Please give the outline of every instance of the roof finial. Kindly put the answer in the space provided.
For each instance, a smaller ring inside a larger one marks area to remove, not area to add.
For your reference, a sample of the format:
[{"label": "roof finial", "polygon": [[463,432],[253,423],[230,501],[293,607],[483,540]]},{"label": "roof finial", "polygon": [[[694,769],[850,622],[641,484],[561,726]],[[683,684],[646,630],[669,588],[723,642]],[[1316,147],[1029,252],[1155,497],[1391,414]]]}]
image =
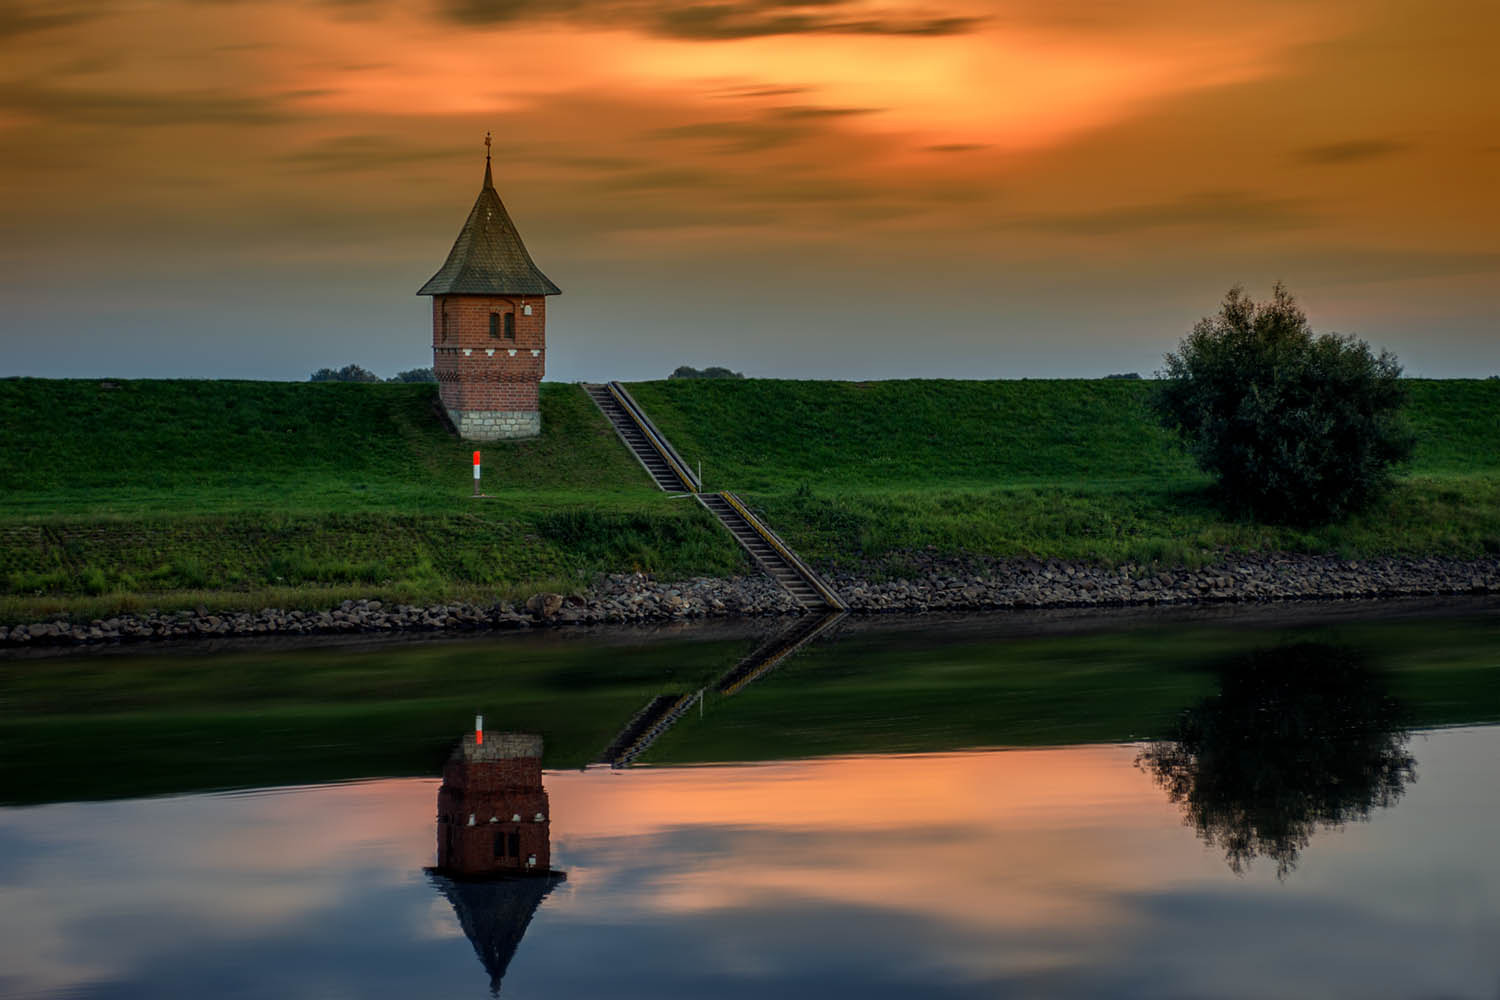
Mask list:
[{"label": "roof finial", "polygon": [[484,188],[493,188],[491,169],[491,133],[487,130],[485,138],[486,154],[486,164],[484,180]]}]

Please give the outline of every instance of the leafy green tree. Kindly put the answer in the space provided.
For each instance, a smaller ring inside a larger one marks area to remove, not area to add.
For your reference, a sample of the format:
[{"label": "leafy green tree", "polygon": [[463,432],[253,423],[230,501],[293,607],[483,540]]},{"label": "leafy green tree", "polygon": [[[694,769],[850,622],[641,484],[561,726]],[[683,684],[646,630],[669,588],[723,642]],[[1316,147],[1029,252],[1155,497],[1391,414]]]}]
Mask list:
[{"label": "leafy green tree", "polygon": [[687,365],[683,365],[674,370],[668,379],[743,379],[745,375],[720,366],[710,366],[700,370]]},{"label": "leafy green tree", "polygon": [[428,367],[405,370],[398,373],[385,381],[396,383],[432,383],[437,381],[433,369]]},{"label": "leafy green tree", "polygon": [[1269,302],[1255,304],[1238,285],[1229,291],[1217,315],[1200,320],[1174,353],[1168,353],[1153,404],[1162,425],[1175,432],[1200,467],[1217,478],[1223,499],[1231,509],[1263,521],[1307,524],[1335,520],[1370,503],[1392,485],[1394,467],[1410,457],[1414,441],[1401,414],[1406,399],[1399,362],[1389,351],[1377,355],[1360,339],[1329,334],[1315,336],[1292,296],[1278,283]]},{"label": "leafy green tree", "polygon": [[351,364],[337,370],[326,368],[319,369],[310,375],[309,382],[348,382],[373,383],[381,381],[379,377],[373,373],[356,364]]}]

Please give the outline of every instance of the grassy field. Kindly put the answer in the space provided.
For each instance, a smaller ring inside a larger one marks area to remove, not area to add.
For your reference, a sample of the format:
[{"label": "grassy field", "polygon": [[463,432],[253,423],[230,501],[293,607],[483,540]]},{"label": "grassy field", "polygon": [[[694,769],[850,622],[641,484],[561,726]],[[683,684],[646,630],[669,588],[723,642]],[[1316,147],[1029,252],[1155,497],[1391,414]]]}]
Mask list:
[{"label": "grassy field", "polygon": [[697,505],[670,501],[653,486],[582,392],[572,385],[543,385],[544,434],[537,440],[483,446],[485,500],[472,500],[471,448],[447,432],[435,413],[433,386],[183,381],[120,382],[5,380],[0,386],[0,582],[0,616],[20,621],[62,609],[85,615],[150,606],[323,607],[355,595],[420,601],[576,589],[599,572],[637,569],[670,575],[729,573],[742,568],[740,550]]},{"label": "grassy field", "polygon": [[[641,570],[664,576],[726,574],[746,567],[738,548],[699,508],[657,492],[577,386],[544,384],[540,439],[484,446],[486,501],[471,500],[470,450],[438,421],[432,385],[10,379],[0,385],[0,620],[30,620],[61,611],[84,617],[147,607],[324,607],[355,595],[417,601],[523,595],[538,589],[574,590],[603,571]],[[688,461],[702,460],[707,487],[740,490],[804,556],[825,563],[865,559],[879,572],[900,573],[910,552],[1199,564],[1227,550],[1478,555],[1500,551],[1500,381],[1411,381],[1411,420],[1420,440],[1416,458],[1387,502],[1343,523],[1304,532],[1225,520],[1213,507],[1207,481],[1153,424],[1145,407],[1150,384],[1120,380],[831,382],[763,380],[697,380],[638,383],[631,390]]]},{"label": "grassy field", "polygon": [[653,382],[631,386],[632,393],[689,462],[703,458],[706,487],[739,489],[804,556],[833,564],[855,556],[895,557],[892,571],[900,572],[899,554],[932,546],[937,552],[1198,564],[1229,550],[1477,556],[1500,551],[1500,381],[1410,381],[1410,416],[1420,444],[1397,489],[1384,503],[1343,523],[1305,531],[1226,520],[1213,505],[1209,482],[1152,422],[1147,407],[1150,383],[1124,380],[823,382],[723,380]]}]

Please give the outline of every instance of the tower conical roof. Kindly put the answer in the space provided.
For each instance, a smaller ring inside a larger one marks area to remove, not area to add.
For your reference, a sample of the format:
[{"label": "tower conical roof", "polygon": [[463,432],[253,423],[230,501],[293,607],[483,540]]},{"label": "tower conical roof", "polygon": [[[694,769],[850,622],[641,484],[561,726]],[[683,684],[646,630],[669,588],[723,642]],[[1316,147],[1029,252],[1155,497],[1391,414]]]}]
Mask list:
[{"label": "tower conical roof", "polygon": [[442,268],[422,286],[417,295],[473,294],[486,295],[559,295],[561,290],[536,267],[492,183],[490,159],[487,154],[483,187]]}]

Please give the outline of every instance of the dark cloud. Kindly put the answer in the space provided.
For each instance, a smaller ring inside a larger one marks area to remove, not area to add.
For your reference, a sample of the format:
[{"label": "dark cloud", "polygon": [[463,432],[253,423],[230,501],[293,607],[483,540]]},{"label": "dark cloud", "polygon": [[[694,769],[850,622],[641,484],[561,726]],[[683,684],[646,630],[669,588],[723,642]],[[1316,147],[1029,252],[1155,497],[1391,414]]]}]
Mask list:
[{"label": "dark cloud", "polygon": [[91,21],[110,12],[111,5],[105,2],[85,3],[69,3],[64,0],[48,0],[38,3],[25,0],[0,0],[0,40],[54,28],[68,27]]},{"label": "dark cloud", "polygon": [[800,120],[833,119],[869,114],[880,110],[873,108],[853,108],[806,106],[785,106],[771,109],[771,114],[778,118],[795,121]]},{"label": "dark cloud", "polygon": [[946,144],[939,144],[923,147],[923,151],[948,154],[974,152],[989,148],[987,144],[965,143],[948,143]]},{"label": "dark cloud", "polygon": [[728,153],[744,153],[761,151],[784,146],[803,140],[813,134],[813,130],[797,123],[790,122],[782,124],[761,120],[700,122],[658,129],[648,134],[649,138],[667,140],[708,140],[717,151]]},{"label": "dark cloud", "polygon": [[737,88],[722,92],[716,95],[722,97],[752,99],[775,97],[786,97],[799,95],[808,92],[808,87],[748,87],[746,88]]},{"label": "dark cloud", "polygon": [[313,173],[339,173],[355,171],[384,171],[395,165],[432,162],[446,162],[464,154],[468,147],[437,148],[426,144],[404,143],[389,137],[374,135],[347,135],[322,141],[281,157],[280,161],[297,169]]},{"label": "dark cloud", "polygon": [[490,25],[535,20],[562,20],[602,27],[628,27],[656,36],[689,40],[718,40],[800,34],[861,34],[915,36],[954,35],[974,30],[982,19],[968,16],[895,13],[874,17],[864,16],[847,0],[707,0],[683,3],[666,0],[444,0],[442,11],[450,19],[466,25]]},{"label": "dark cloud", "polygon": [[787,146],[832,131],[831,124],[841,120],[877,112],[879,108],[829,108],[797,105],[770,108],[756,118],[692,123],[658,129],[648,134],[648,138],[666,140],[710,140],[719,152],[746,153]]},{"label": "dark cloud", "polygon": [[1040,229],[1069,234],[1098,236],[1130,233],[1157,228],[1187,226],[1198,227],[1280,229],[1299,228],[1312,224],[1314,217],[1308,210],[1305,202],[1296,199],[1264,198],[1248,192],[1203,192],[1179,200],[1098,210],[1017,217],[1010,222],[1017,227]]},{"label": "dark cloud", "polygon": [[270,98],[237,96],[218,91],[199,90],[151,93],[73,88],[53,88],[25,81],[0,82],[0,108],[43,118],[51,122],[141,126],[159,126],[215,124],[264,125],[283,122],[295,117],[287,103],[313,94],[307,91]]},{"label": "dark cloud", "polygon": [[1296,152],[1296,159],[1305,163],[1321,165],[1336,165],[1363,162],[1386,157],[1410,149],[1409,143],[1387,139],[1368,139],[1364,140],[1352,140],[1306,147]]},{"label": "dark cloud", "polygon": [[605,189],[636,192],[654,190],[678,191],[713,187],[722,188],[727,186],[731,180],[721,172],[686,168],[664,168],[653,170],[630,171],[617,174],[602,185]]},{"label": "dark cloud", "polygon": [[530,155],[522,154],[519,158],[531,163],[552,167],[559,167],[586,171],[611,172],[631,170],[647,166],[647,161],[632,157],[600,155],[558,154]]}]

